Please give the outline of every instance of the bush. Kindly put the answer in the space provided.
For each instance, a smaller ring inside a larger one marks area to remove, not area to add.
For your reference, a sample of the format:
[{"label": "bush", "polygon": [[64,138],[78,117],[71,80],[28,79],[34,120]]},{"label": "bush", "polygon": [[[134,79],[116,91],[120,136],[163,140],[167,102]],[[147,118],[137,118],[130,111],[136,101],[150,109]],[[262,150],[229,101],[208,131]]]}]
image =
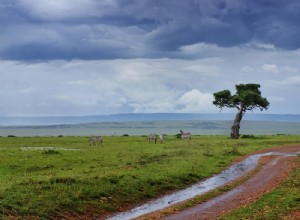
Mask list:
[{"label": "bush", "polygon": [[181,134],[180,133],[175,135],[176,137],[176,138],[180,139],[181,138]]},{"label": "bush", "polygon": [[6,137],[17,137],[14,135],[9,135]]},{"label": "bush", "polygon": [[246,140],[246,138],[251,139],[256,139],[256,136],[252,135],[249,135],[245,134],[247,135],[242,135],[241,138],[245,138]]}]

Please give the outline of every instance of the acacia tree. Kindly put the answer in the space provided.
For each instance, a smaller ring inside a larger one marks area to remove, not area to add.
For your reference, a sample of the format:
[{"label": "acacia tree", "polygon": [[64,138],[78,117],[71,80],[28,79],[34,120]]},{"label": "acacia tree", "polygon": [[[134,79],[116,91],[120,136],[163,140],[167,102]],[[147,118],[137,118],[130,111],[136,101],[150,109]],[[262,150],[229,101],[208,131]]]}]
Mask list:
[{"label": "acacia tree", "polygon": [[223,107],[236,108],[238,109],[238,113],[236,114],[234,122],[231,128],[231,138],[235,139],[239,138],[240,123],[243,117],[247,110],[252,110],[258,108],[262,111],[263,110],[268,108],[269,104],[268,100],[262,97],[259,89],[261,85],[257,84],[240,84],[235,86],[236,88],[236,94],[232,96],[230,90],[225,90],[214,93],[214,99],[213,104],[222,109]]}]

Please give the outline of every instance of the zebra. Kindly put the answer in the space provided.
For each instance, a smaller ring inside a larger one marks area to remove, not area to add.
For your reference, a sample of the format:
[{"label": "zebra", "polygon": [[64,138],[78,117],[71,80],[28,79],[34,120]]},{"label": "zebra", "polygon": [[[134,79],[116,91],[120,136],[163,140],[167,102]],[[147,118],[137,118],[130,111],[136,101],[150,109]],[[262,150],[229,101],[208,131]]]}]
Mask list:
[{"label": "zebra", "polygon": [[186,132],[186,133],[181,130],[180,129],[181,138],[184,139],[191,139],[191,133],[190,132]]},{"label": "zebra", "polygon": [[161,134],[159,135],[160,141],[160,143],[164,143],[165,140],[164,136],[165,138],[165,134]]},{"label": "zebra", "polygon": [[154,142],[156,145],[157,139],[157,135],[155,134],[152,134],[148,135],[149,144],[151,142]]},{"label": "zebra", "polygon": [[103,137],[101,136],[93,136],[95,137],[91,137],[89,140],[89,145],[97,145],[95,144],[100,143],[102,147]]}]

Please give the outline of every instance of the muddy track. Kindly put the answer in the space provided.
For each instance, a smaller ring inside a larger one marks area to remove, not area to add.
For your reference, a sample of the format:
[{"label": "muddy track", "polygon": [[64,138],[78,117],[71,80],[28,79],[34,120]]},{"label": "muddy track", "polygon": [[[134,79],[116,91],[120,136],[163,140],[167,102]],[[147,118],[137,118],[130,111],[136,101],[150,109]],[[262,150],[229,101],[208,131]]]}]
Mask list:
[{"label": "muddy track", "polygon": [[[135,218],[139,220],[144,219],[154,219],[179,220],[211,219],[215,219],[238,208],[248,204],[256,200],[264,194],[269,192],[280,184],[289,174],[295,166],[296,157],[288,157],[281,155],[275,155],[271,156],[262,157],[262,168],[249,179],[237,187],[221,195],[195,206],[168,216],[163,216],[163,210],[157,211],[141,217]],[[257,152],[255,154],[259,153],[276,152],[289,153],[300,152],[300,145],[289,146],[277,147]]]}]

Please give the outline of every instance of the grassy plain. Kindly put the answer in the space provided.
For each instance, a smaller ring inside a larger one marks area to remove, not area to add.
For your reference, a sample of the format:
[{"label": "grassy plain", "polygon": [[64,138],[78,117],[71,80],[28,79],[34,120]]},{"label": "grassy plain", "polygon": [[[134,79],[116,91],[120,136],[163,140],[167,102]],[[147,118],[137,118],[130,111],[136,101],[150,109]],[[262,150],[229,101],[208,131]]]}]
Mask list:
[{"label": "grassy plain", "polygon": [[229,165],[234,159],[260,149],[286,144],[299,143],[300,136],[294,135],[254,136],[246,139],[232,140],[224,136],[193,136],[193,140],[181,140],[169,134],[164,144],[148,143],[145,136],[105,136],[103,146],[88,146],[88,137],[67,136],[55,137],[0,137],[0,219],[9,219],[13,217],[21,219],[45,219],[58,218],[64,215],[73,216],[103,216],[108,213],[112,213],[132,205],[136,205],[170,191],[183,188],[189,185],[219,172]]}]

